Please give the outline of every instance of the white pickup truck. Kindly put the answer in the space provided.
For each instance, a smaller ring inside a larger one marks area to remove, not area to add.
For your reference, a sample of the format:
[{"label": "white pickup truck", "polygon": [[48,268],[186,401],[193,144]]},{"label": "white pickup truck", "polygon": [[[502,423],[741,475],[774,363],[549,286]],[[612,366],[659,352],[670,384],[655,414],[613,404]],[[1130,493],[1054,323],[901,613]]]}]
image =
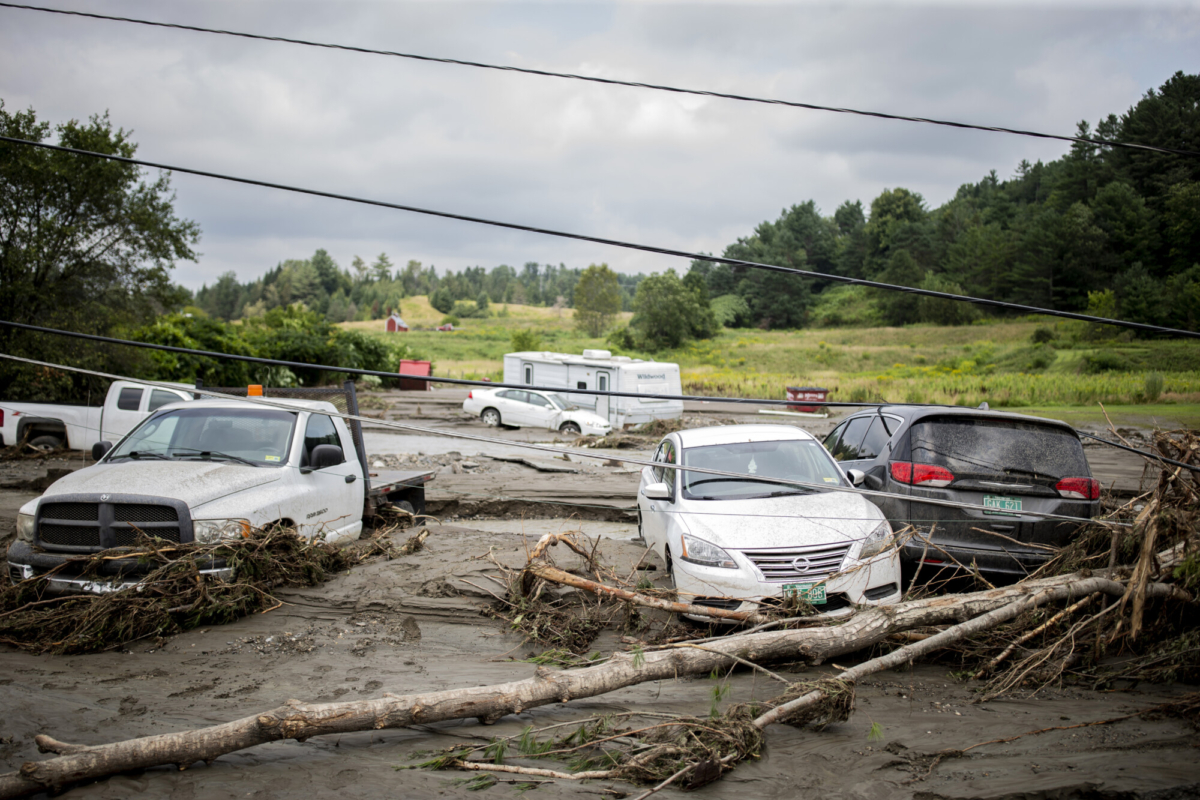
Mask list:
[{"label": "white pickup truck", "polygon": [[100,440],[117,441],[153,412],[168,404],[192,400],[193,396],[183,384],[173,385],[169,388],[154,387],[118,380],[111,384],[102,407],[40,403],[16,403],[0,401],[0,446],[10,446],[25,440],[35,449],[49,451],[65,447],[78,450],[87,449]]},{"label": "white pickup truck", "polygon": [[[271,399],[275,407],[222,399],[182,402],[161,407],[115,446],[103,441],[92,448],[98,463],[57,480],[42,496],[20,507],[17,536],[7,555],[10,576],[14,581],[34,578],[53,570],[46,589],[56,592],[103,592],[134,584],[146,568],[134,558],[105,560],[101,578],[82,574],[71,559],[112,548],[134,546],[139,532],[174,543],[213,543],[277,523],[294,526],[303,537],[321,536],[331,543],[357,539],[365,520],[386,502],[417,513],[424,512],[424,484],[434,476],[431,472],[364,472],[365,458],[360,458],[355,436],[327,401]],[[200,563],[202,572],[228,578],[232,568],[217,559]]]}]

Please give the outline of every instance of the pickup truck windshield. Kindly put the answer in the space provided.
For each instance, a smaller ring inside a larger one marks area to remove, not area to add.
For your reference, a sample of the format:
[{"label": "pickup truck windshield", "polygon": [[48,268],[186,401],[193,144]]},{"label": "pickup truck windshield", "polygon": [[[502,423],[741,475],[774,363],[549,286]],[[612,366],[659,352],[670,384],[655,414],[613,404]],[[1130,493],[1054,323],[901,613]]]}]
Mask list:
[{"label": "pickup truck windshield", "polygon": [[196,459],[242,463],[254,466],[281,466],[287,463],[297,417],[295,412],[268,409],[188,408],[170,411],[153,416],[135,430],[110,453],[107,461],[140,460],[189,460]]},{"label": "pickup truck windshield", "polygon": [[769,482],[762,478],[783,478],[810,484],[836,486],[845,485],[839,469],[820,443],[814,440],[783,440],[779,441],[744,442],[688,448],[684,449],[682,465],[739,473],[740,477],[725,477],[684,470],[682,480],[685,498],[701,500],[748,499],[817,491],[813,488]]}]

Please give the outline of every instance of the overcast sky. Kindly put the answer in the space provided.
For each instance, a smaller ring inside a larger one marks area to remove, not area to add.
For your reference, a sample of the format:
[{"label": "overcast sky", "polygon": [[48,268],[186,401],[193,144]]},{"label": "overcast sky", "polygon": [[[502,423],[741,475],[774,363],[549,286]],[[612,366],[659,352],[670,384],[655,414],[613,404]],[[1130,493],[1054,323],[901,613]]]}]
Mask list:
[{"label": "overcast sky", "polygon": [[[1051,160],[1067,150],[1065,143],[695,97],[0,8],[0,95],[10,112],[30,107],[53,123],[109,110],[113,124],[133,130],[139,156],[150,160],[352,195],[686,250],[715,252],[793,204],[813,199],[827,216],[845,199],[869,202],[884,188],[908,186],[935,207],[992,170],[1009,177],[1021,158]],[[55,7],[515,66],[1069,134],[1078,121],[1122,112],[1178,70],[1194,74],[1200,67],[1200,6],[1196,3],[711,3],[289,2],[73,0]],[[202,227],[199,262],[179,264],[175,279],[193,289],[231,269],[247,281],[287,258],[306,258],[322,246],[344,267],[357,253],[369,262],[384,250],[397,266],[412,258],[443,269],[546,261],[580,267],[600,261],[626,273],[686,269],[686,261],[175,174],[176,210]]]}]

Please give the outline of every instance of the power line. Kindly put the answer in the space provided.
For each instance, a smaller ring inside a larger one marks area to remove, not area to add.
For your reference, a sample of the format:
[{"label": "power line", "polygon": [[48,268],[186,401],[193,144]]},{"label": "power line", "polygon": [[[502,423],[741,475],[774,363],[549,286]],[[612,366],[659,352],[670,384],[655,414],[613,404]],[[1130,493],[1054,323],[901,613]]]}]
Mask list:
[{"label": "power line", "polygon": [[0,7],[4,7],[195,32],[344,51],[484,69],[673,93],[860,116],[1030,137],[1110,147],[1133,149],[1200,158],[1200,152],[1084,137],[1058,135],[998,126],[990,126],[946,120],[758,97],[591,76],[433,56],[306,40],[100,14],[91,12],[47,8],[0,1]]},{"label": "power line", "polygon": [[[842,401],[792,400],[636,393],[607,390],[541,386],[397,373],[232,354],[129,340],[0,320],[0,326],[36,332],[148,349],[293,368],[315,369],[347,374],[379,377],[386,379],[413,379],[431,383],[445,383],[496,389],[508,388],[611,397],[632,397],[644,399],[763,405],[817,405],[826,407],[881,408],[893,405],[960,408],[935,404],[852,402]],[[1088,433],[1076,430],[1078,435],[1152,459],[1199,472],[1200,468],[1147,451],[1141,450]],[[3,358],[12,357],[0,353]]]},{"label": "power line", "polygon": [[1189,331],[1129,321],[1111,319],[1076,313],[898,285],[720,256],[685,251],[545,228],[353,196],[190,168],[0,135],[0,141],[21,145],[244,184],[372,206],[573,240],[711,263],[765,270],[811,278],[961,302],[1030,314],[1038,314],[1190,338],[1200,338],[1200,332]]}]

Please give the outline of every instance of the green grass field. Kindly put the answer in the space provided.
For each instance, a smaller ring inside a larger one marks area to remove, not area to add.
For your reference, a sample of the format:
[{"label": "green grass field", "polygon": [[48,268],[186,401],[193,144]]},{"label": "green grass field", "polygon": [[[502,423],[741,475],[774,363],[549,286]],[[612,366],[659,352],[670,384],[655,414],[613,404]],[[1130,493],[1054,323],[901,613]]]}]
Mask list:
[{"label": "green grass field", "polygon": [[[985,401],[993,407],[1063,417],[1065,408],[1077,407],[1080,421],[1104,421],[1097,403],[1105,403],[1117,424],[1138,424],[1131,419],[1162,420],[1189,426],[1200,424],[1200,341],[1141,341],[1092,343],[1072,335],[1071,324],[1030,320],[948,327],[930,326],[812,329],[794,331],[726,330],[713,339],[654,354],[630,352],[625,355],[678,362],[681,368],[685,394],[782,398],[788,385],[813,385],[829,388],[837,400],[959,404],[973,406]],[[586,348],[609,348],[602,338],[590,338],[575,330],[571,310],[496,304],[489,319],[464,319],[453,333],[432,331],[443,317],[422,296],[404,299],[402,315],[414,330],[399,334],[385,334],[382,321],[347,323],[343,326],[402,341],[435,362],[435,374],[452,377],[501,379],[503,354],[511,350],[510,337],[515,330],[532,329],[541,335],[544,349],[575,354]],[[1057,336],[1050,344],[1034,345],[1030,339],[1038,327],[1054,327]],[[1152,373],[1162,376],[1161,389],[1147,378]]]}]

